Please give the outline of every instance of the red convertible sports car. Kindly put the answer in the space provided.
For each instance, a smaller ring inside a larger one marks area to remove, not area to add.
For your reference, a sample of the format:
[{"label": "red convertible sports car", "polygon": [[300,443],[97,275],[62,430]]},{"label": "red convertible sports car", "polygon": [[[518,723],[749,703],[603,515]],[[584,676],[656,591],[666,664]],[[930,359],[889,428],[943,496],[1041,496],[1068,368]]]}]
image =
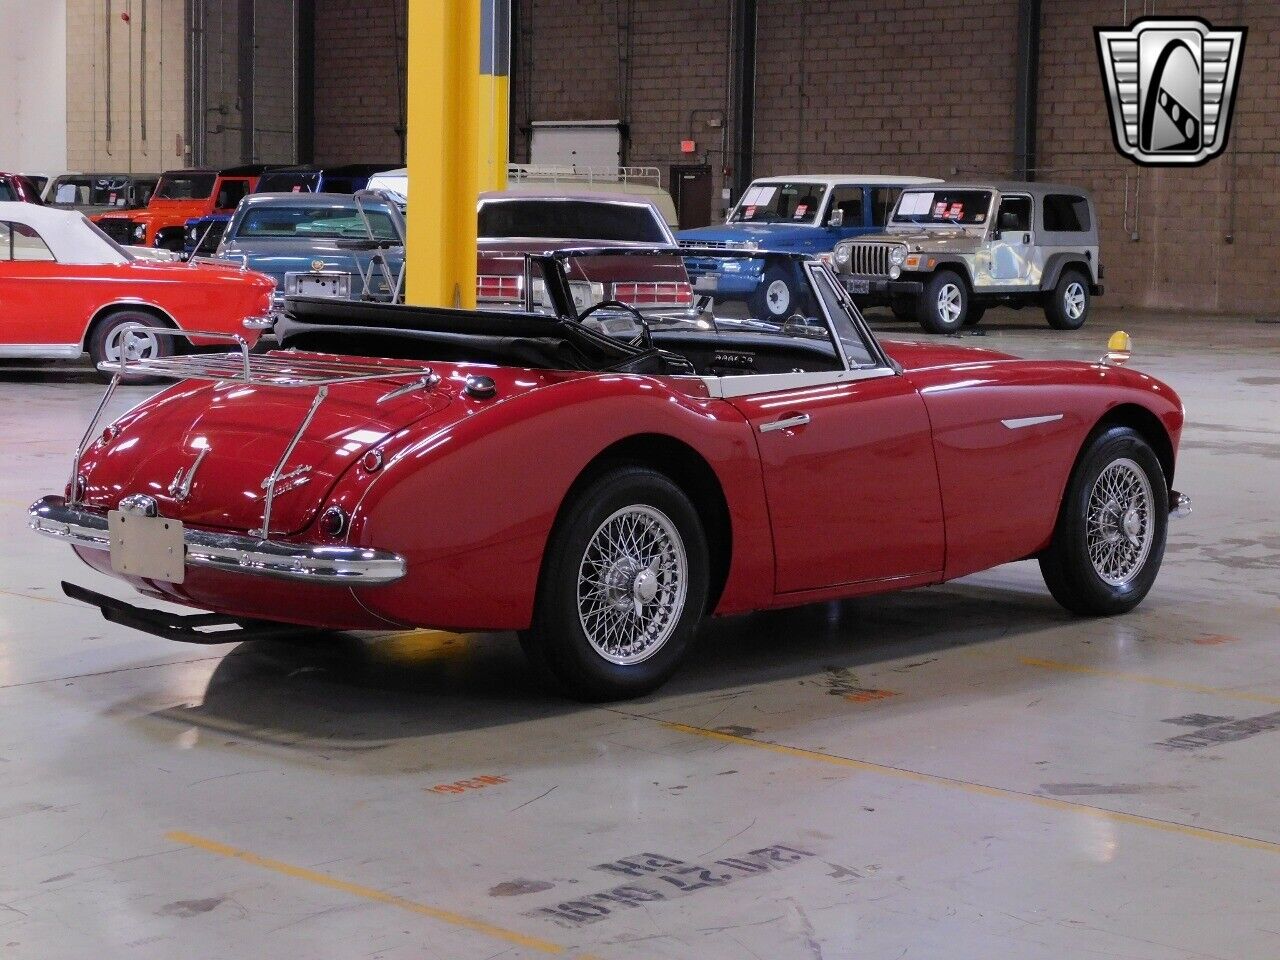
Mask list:
[{"label": "red convertible sports car", "polygon": [[[246,318],[268,315],[274,283],[269,277],[224,265],[176,263],[154,259],[156,255],[119,246],[80,213],[24,203],[0,203],[0,358],[75,358],[87,351],[94,363],[129,358],[154,358],[171,354],[185,342],[156,330],[207,330],[219,334],[242,334],[252,343],[258,336],[241,325]],[[219,343],[219,339],[192,335],[189,341],[201,346]],[[131,331],[127,337],[120,336],[126,325]]]},{"label": "red convertible sports car", "polygon": [[[1189,511],[1189,501],[1171,487],[1184,410],[1171,388],[1108,357],[1098,362],[1029,360],[953,344],[878,342],[826,266],[798,255],[707,250],[698,257],[775,257],[802,294],[785,323],[750,316],[742,299],[719,300],[711,289],[667,320],[614,303],[575,313],[569,286],[574,251],[529,256],[529,270],[545,282],[555,313],[469,311],[298,299],[275,325],[283,350],[124,361],[122,372],[180,380],[104,429],[91,424],[64,493],[34,503],[29,516],[37,532],[66,541],[89,565],[152,596],[213,612],[181,616],[138,607],[67,583],[66,593],[98,606],[108,619],[176,639],[215,643],[312,627],[338,629],[439,628],[516,630],[533,662],[576,698],[611,699],[651,691],[675,670],[701,618],[934,584],[1011,561],[1037,557],[1052,595],[1076,614],[1125,613],[1144,598],[1160,569],[1169,517]],[[595,251],[576,255],[666,256],[670,251]]]}]

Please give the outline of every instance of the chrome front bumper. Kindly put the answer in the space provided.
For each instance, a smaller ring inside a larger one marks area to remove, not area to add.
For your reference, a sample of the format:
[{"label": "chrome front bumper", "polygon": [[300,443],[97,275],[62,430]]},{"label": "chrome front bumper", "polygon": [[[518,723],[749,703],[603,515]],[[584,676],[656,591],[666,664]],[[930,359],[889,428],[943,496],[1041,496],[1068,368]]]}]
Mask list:
[{"label": "chrome front bumper", "polygon": [[[382,550],[345,546],[311,546],[259,539],[252,536],[220,533],[186,527],[184,531],[185,563],[188,567],[207,567],[233,573],[322,584],[372,586],[394,583],[406,574],[406,561],[397,554]],[[29,507],[29,526],[38,533],[83,548],[109,551],[108,517],[102,512],[67,505],[62,496],[47,496]]]}]

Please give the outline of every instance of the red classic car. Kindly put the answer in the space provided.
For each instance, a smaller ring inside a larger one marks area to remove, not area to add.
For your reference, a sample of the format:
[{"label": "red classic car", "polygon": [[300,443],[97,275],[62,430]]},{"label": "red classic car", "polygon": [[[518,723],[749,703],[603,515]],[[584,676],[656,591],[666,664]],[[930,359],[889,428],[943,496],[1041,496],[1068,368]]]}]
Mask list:
[{"label": "red classic car", "polygon": [[[525,304],[545,310],[552,309],[542,280],[533,276],[529,298],[526,302],[523,275],[526,254],[545,254],[572,244],[577,249],[664,245],[676,249],[677,241],[654,203],[631,194],[540,192],[522,190],[481,194],[478,206],[478,237],[477,304],[482,307],[508,308]],[[595,258],[577,257],[569,261],[571,294],[578,312],[608,299],[645,311],[692,307],[694,293],[680,256],[634,258],[614,257]]]},{"label": "red classic car", "polygon": [[[87,351],[95,364],[119,360],[122,348],[128,357],[147,358],[172,354],[181,341],[152,331],[162,328],[244,335],[252,343],[258,337],[241,326],[246,318],[267,315],[274,284],[269,278],[233,267],[144,260],[112,241],[80,213],[22,203],[0,203],[0,358],[75,358]],[[219,341],[192,336],[192,342],[205,346]],[[133,331],[122,339],[120,330],[128,324]]]},{"label": "red classic car", "polygon": [[[1169,518],[1190,508],[1171,486],[1184,409],[1171,388],[1108,357],[1098,362],[1031,360],[951,344],[878,342],[825,264],[796,255],[690,250],[699,257],[772,257],[796,284],[796,311],[783,322],[749,316],[744,301],[701,297],[695,318],[678,309],[667,318],[604,305],[579,317],[569,294],[570,252],[528,258],[545,283],[554,314],[452,310],[299,298],[275,327],[285,351],[147,360],[126,365],[132,373],[181,379],[101,432],[91,424],[64,495],[46,496],[30,509],[34,529],[68,543],[92,567],[155,597],[215,612],[177,617],[65,584],[66,593],[99,606],[108,619],[164,636],[212,644],[312,626],[337,629],[437,628],[517,630],[532,661],[577,698],[609,699],[650,691],[673,672],[701,618],[934,584],[1011,561],[1037,557],[1052,595],[1077,614],[1108,615],[1128,611],[1148,594],[1161,563]],[[606,336],[596,320],[625,313],[631,330]],[[594,250],[591,256],[670,256],[664,252]]]}]

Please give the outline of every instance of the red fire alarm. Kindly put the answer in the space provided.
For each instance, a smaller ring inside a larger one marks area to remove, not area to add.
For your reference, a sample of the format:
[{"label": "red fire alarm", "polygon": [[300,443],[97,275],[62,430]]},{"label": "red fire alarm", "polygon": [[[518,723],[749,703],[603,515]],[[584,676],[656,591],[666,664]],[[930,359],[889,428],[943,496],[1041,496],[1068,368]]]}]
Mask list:
[{"label": "red fire alarm", "polygon": [[681,141],[680,147],[682,154],[692,154],[696,152],[696,141],[692,139],[685,139]]}]

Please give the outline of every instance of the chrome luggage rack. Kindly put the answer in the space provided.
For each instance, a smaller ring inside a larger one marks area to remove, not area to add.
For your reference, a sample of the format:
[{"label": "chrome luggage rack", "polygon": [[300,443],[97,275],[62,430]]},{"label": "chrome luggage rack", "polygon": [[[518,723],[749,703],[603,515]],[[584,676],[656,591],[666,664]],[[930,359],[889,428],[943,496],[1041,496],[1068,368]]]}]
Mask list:
[{"label": "chrome luggage rack", "polygon": [[[158,328],[138,323],[119,327],[120,360],[99,363],[100,371],[114,374],[102,397],[75,452],[69,483],[68,506],[76,507],[83,492],[79,476],[81,463],[107,406],[120,383],[127,377],[157,377],[166,379],[237,383],[261,387],[317,389],[312,403],[293,434],[275,468],[260,484],[265,493],[262,527],[251,532],[265,541],[270,535],[270,522],[277,484],[286,476],[285,465],[327,396],[330,385],[387,379],[415,378],[410,387],[430,387],[439,380],[430,367],[421,365],[387,365],[359,359],[324,359],[295,356],[253,355],[246,340],[238,334]],[[191,354],[183,356],[127,359],[127,338],[136,333],[177,338],[230,341],[236,351],[223,354]],[[303,485],[310,466],[304,464],[287,473],[292,487]],[[379,403],[407,391],[402,385],[380,398]]]}]

